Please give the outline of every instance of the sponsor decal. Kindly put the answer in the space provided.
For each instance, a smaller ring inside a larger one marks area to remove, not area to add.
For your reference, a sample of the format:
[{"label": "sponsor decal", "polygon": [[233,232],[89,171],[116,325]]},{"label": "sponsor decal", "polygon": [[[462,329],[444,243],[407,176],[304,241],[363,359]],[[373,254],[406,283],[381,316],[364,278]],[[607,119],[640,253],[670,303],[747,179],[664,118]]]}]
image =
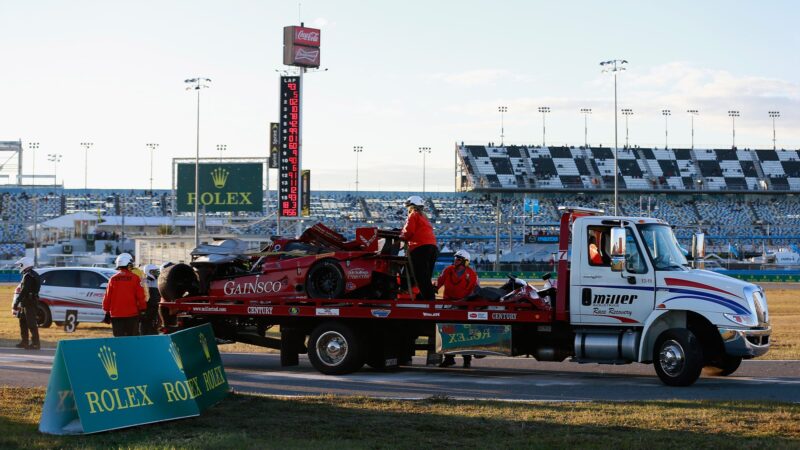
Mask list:
[{"label": "sponsor decal", "polygon": [[488,320],[488,312],[468,312],[468,320]]},{"label": "sponsor decal", "polygon": [[612,307],[606,308],[595,307],[593,310],[593,315],[615,315],[632,316],[632,311],[628,310],[620,310]]},{"label": "sponsor decal", "polygon": [[369,279],[371,274],[368,270],[361,268],[355,268],[348,271],[347,275],[349,279],[356,280],[362,280]]},{"label": "sponsor decal", "polygon": [[517,314],[515,313],[492,313],[492,319],[497,320],[516,320],[517,318]]},{"label": "sponsor decal", "polygon": [[248,314],[261,315],[269,315],[273,314],[273,307],[269,306],[270,307],[256,306],[251,306],[247,308],[247,310]]},{"label": "sponsor decal", "polygon": [[315,312],[317,316],[339,316],[339,309],[337,308],[316,308],[316,312]]},{"label": "sponsor decal", "polygon": [[422,315],[424,317],[440,317],[440,313],[436,312],[435,313],[423,312]]},{"label": "sponsor decal", "polygon": [[372,309],[371,312],[372,316],[380,318],[385,318],[389,316],[391,312],[391,310],[387,309]]},{"label": "sponsor decal", "polygon": [[608,305],[633,304],[638,297],[638,295],[634,294],[595,294],[592,300],[592,305]]},{"label": "sponsor decal", "polygon": [[192,311],[195,312],[226,312],[227,308],[223,307],[211,306],[195,306],[197,307],[192,307]]},{"label": "sponsor decal", "polygon": [[225,283],[223,291],[227,295],[265,294],[266,293],[278,292],[284,287],[283,283],[287,281],[286,277],[280,280],[274,281],[259,281],[260,275],[256,275],[255,280],[248,282],[241,282],[236,280],[232,280]]},{"label": "sponsor decal", "polygon": [[288,311],[290,315],[298,315],[299,313],[299,308],[295,307],[290,307]]}]

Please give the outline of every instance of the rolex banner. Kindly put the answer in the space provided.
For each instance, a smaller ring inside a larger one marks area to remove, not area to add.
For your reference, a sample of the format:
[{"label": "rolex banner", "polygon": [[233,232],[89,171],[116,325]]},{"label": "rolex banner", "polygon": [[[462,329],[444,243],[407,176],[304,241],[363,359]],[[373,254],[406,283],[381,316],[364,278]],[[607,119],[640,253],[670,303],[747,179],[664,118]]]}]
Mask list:
[{"label": "rolex banner", "polygon": [[169,335],[69,340],[59,341],[54,360],[39,427],[40,432],[51,434],[71,434],[92,433],[174,419],[198,416],[200,412],[223,399],[229,391],[227,379],[210,325],[206,324]]},{"label": "rolex banner", "polygon": [[[252,211],[257,212],[263,211],[263,163],[200,163],[199,168],[199,184],[198,188],[199,208],[208,212]],[[180,163],[177,172],[177,206],[178,212],[193,212],[195,207],[195,165]]]}]

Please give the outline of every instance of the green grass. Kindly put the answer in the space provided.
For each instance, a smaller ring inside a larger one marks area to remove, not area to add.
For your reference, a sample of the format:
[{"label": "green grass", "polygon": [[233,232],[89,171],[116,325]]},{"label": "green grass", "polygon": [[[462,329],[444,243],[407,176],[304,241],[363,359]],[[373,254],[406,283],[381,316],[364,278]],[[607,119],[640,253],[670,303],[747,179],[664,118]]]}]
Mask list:
[{"label": "green grass", "polygon": [[246,394],[233,394],[220,404],[205,412],[201,417],[85,436],[50,436],[37,433],[37,424],[44,395],[44,389],[0,388],[0,448],[48,449],[53,448],[325,448],[551,448],[730,448],[776,449],[800,447],[800,405],[759,402],[725,402],[691,401],[540,403],[467,402],[436,398],[420,401],[379,400],[356,397],[277,398]]}]

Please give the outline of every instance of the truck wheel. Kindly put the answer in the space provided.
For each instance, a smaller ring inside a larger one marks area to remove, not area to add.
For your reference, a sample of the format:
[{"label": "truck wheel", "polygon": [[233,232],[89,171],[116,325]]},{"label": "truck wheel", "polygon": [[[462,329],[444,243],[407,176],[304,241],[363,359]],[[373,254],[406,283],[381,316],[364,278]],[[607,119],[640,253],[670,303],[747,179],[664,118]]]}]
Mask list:
[{"label": "truck wheel", "polygon": [[307,274],[306,289],[309,298],[324,298],[329,299],[342,297],[344,293],[345,285],[344,273],[338,263],[328,260],[323,260],[312,267]]},{"label": "truck wheel", "polygon": [[703,368],[703,360],[702,349],[697,338],[691,331],[684,329],[670,329],[663,332],[658,338],[654,347],[653,360],[656,372],[663,383],[672,386],[689,386],[697,380]]},{"label": "truck wheel", "polygon": [[38,328],[49,328],[52,324],[52,317],[51,312],[48,306],[41,302],[37,302],[37,324]]},{"label": "truck wheel", "polygon": [[718,360],[713,362],[710,366],[713,370],[710,371],[710,374],[718,376],[727,376],[733,374],[739,367],[742,361],[742,357],[738,357],[725,355]]},{"label": "truck wheel", "polygon": [[364,364],[365,357],[364,346],[356,333],[349,327],[343,324],[335,322],[326,322],[316,327],[312,332],[309,339],[308,357],[312,365],[323,374],[336,375],[351,373],[360,369]]},{"label": "truck wheel", "polygon": [[158,279],[158,289],[162,299],[166,301],[171,302],[181,298],[187,295],[196,295],[199,290],[199,282],[194,270],[191,266],[182,263],[174,265],[168,267],[161,272]]}]

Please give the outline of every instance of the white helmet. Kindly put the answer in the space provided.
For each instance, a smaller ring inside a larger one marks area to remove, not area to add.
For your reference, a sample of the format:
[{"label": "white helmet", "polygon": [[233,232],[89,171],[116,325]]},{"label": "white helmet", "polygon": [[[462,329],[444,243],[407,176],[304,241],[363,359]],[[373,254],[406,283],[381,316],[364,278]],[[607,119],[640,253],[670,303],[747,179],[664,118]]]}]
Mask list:
[{"label": "white helmet", "polygon": [[470,255],[467,251],[462,249],[455,253],[454,257],[459,258],[461,258],[468,261],[470,260]]},{"label": "white helmet", "polygon": [[159,267],[153,264],[147,264],[142,267],[142,271],[144,272],[147,277],[154,280],[158,278],[159,274]]},{"label": "white helmet", "polygon": [[133,261],[133,256],[128,253],[120,253],[122,254],[118,255],[115,261],[115,267],[119,268],[120,267],[128,267]]},{"label": "white helmet", "polygon": [[26,256],[19,259],[16,263],[16,264],[21,272],[22,271],[26,269],[34,266],[34,263],[33,258],[29,257]]},{"label": "white helmet", "polygon": [[411,206],[416,206],[423,207],[424,205],[424,201],[421,196],[416,195],[412,195],[405,201],[405,205],[406,207]]}]

